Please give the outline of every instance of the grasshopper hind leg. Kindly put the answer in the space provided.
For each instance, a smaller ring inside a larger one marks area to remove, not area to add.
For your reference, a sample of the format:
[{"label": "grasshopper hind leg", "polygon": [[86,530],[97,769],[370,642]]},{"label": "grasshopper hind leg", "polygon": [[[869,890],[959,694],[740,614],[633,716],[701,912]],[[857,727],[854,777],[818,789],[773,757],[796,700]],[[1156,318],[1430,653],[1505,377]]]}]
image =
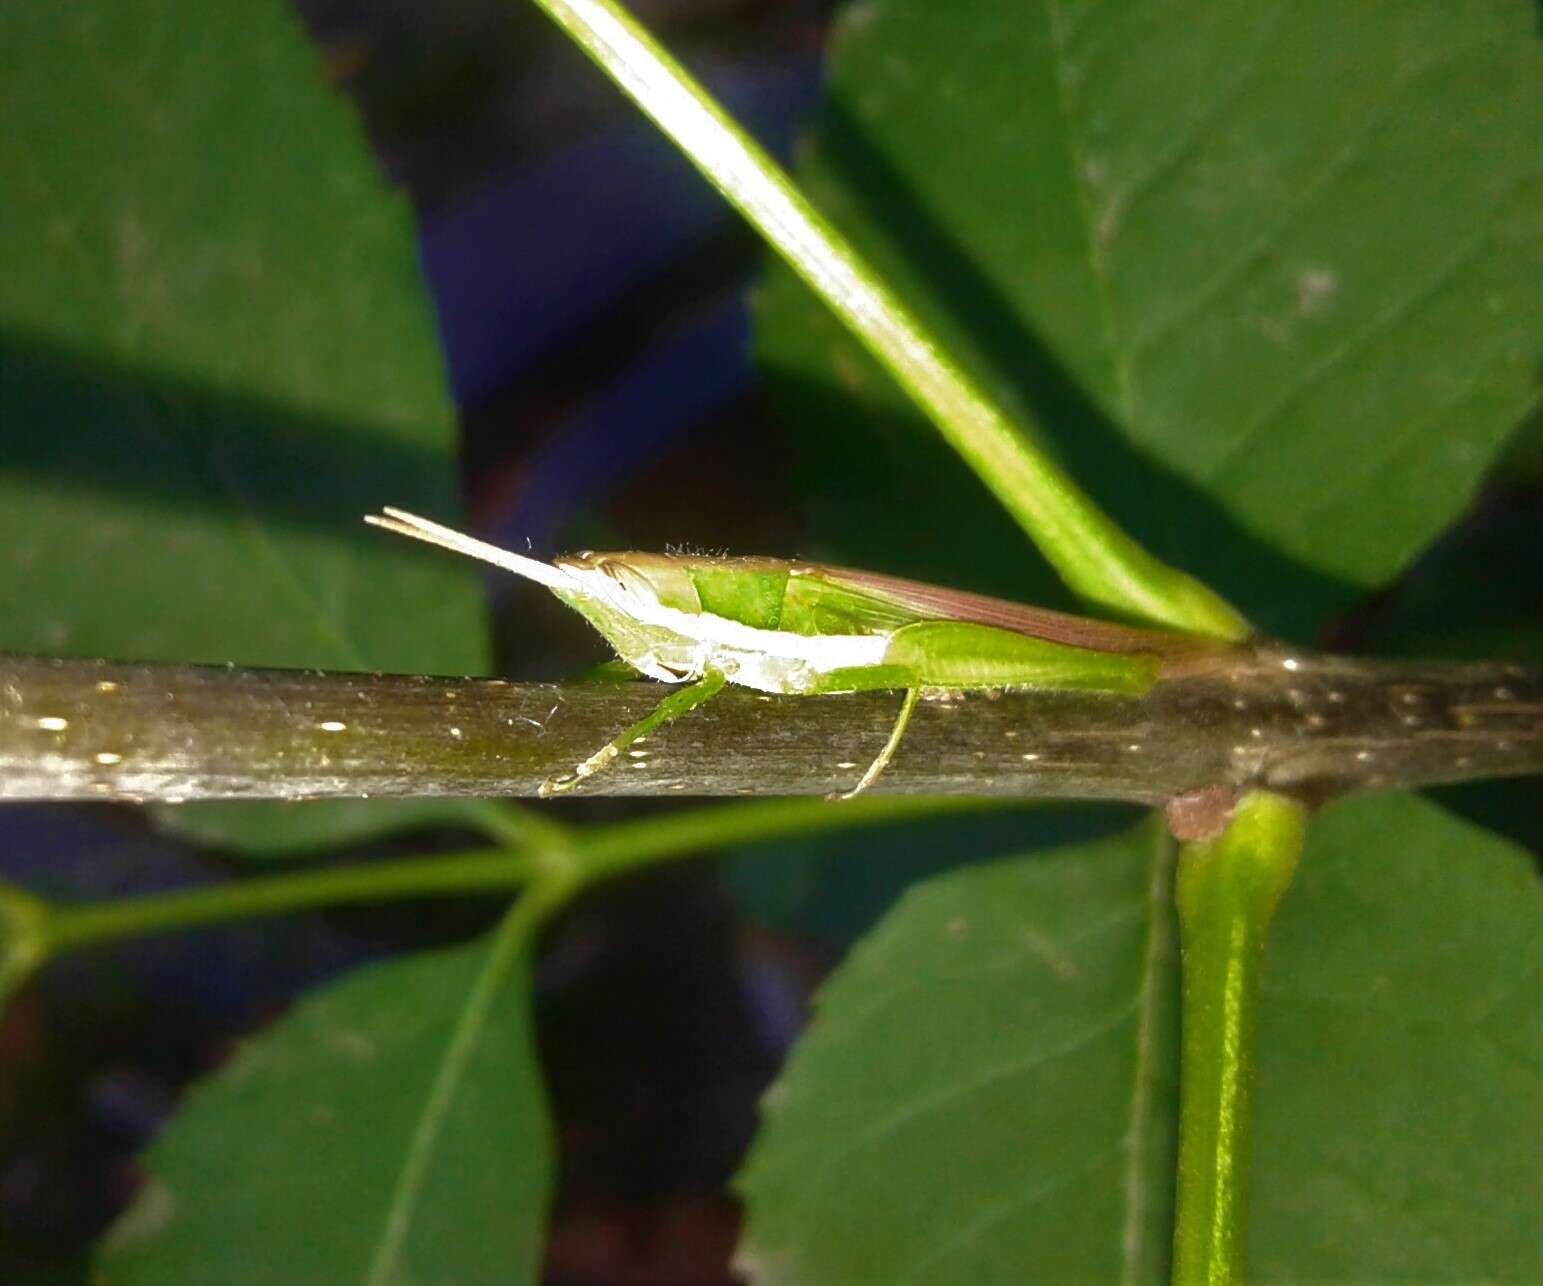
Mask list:
[{"label": "grasshopper hind leg", "polygon": [[538,795],[545,798],[571,790],[612,762],[629,746],[652,731],[703,704],[721,691],[726,682],[726,674],[717,670],[707,670],[697,681],[673,691],[649,714],[629,727],[577,766],[572,772],[550,778],[539,787]]},{"label": "grasshopper hind leg", "polygon": [[856,784],[851,790],[837,795],[838,799],[851,799],[865,790],[876,780],[891,760],[900,743],[920,695],[920,685],[913,684],[907,688],[900,710],[887,742]]}]

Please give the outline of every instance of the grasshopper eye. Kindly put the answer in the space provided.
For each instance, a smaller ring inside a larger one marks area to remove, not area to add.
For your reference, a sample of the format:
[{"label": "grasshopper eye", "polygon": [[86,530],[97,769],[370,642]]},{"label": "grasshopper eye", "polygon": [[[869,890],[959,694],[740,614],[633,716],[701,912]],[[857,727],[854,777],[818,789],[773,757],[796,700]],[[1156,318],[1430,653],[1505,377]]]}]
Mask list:
[{"label": "grasshopper eye", "polygon": [[629,601],[636,603],[641,600],[653,598],[647,579],[623,561],[612,556],[602,554],[585,556],[584,569],[589,575],[601,578],[611,587],[611,596],[624,602]]},{"label": "grasshopper eye", "polygon": [[603,573],[631,596],[651,599],[655,597],[650,581],[634,567],[618,560],[607,560],[600,566]]}]

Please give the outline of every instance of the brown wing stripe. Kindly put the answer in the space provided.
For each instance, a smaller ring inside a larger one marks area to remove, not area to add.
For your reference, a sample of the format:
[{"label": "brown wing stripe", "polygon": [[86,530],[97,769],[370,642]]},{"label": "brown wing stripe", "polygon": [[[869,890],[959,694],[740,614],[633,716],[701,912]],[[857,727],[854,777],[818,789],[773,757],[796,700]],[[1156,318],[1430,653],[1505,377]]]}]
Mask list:
[{"label": "brown wing stripe", "polygon": [[1102,652],[1142,652],[1167,657],[1217,650],[1219,645],[1212,640],[1165,631],[1150,630],[1092,619],[865,571],[819,567],[802,572],[881,593],[924,615],[973,622],[1055,642]]}]

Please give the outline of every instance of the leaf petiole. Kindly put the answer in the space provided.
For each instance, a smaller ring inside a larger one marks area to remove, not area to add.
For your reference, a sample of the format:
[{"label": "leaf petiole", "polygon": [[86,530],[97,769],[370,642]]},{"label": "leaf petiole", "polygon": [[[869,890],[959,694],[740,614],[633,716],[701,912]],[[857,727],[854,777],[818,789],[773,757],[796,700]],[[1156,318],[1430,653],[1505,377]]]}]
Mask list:
[{"label": "leaf petiole", "polygon": [[0,884],[0,1004],[53,954],[133,937],[341,904],[500,891],[562,883],[571,892],[626,870],[687,857],[713,848],[994,807],[1021,807],[1036,801],[913,796],[863,798],[839,805],[817,798],[772,799],[713,805],[582,830],[550,824],[511,849],[489,848],[234,880],[206,887],[115,900],[74,904],[50,902]]},{"label": "leaf petiole", "polygon": [[1181,942],[1182,980],[1181,1101],[1173,1282],[1224,1286],[1245,1280],[1248,1169],[1255,1031],[1260,973],[1268,930],[1280,898],[1292,878],[1305,836],[1305,809],[1282,796],[1258,790],[1240,799],[1223,834],[1214,840],[1187,843],[1180,848],[1176,880]]},{"label": "leaf petiole", "polygon": [[1181,630],[1237,641],[1251,632],[1238,613],[1206,586],[1155,558],[1118,526],[1049,456],[1031,441],[854,249],[810,204],[787,174],[615,0],[535,0],[544,11],[658,125],[883,364],[1031,538],[1069,586],[1085,600],[1114,613]]}]

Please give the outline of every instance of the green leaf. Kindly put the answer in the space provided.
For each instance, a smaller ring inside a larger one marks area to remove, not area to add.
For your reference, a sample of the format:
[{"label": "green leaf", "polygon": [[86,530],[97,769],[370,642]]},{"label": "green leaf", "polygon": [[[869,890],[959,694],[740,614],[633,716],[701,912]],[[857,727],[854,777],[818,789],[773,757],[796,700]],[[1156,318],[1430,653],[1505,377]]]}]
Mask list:
[{"label": "green leaf", "polygon": [[[749,1206],[742,1262],[764,1282],[960,1281],[1048,1279],[1165,1281],[1171,1221],[1176,1005],[1166,848],[1150,825],[1119,838],[943,876],[912,891],[820,993],[816,1020],[764,1104],[765,1122],[740,1181]],[[1536,1156],[1543,1106],[1537,997],[1543,982],[1543,899],[1525,853],[1413,796],[1390,796],[1341,804],[1317,820],[1267,953],[1259,1034],[1251,1234],[1254,1273],[1267,1280],[1528,1280],[1538,1274],[1540,1187]]]},{"label": "green leaf", "polygon": [[[1213,583],[1264,626],[1306,633],[1324,612],[1394,575],[1467,504],[1486,468],[1537,395],[1536,336],[1543,321],[1536,144],[1543,59],[1533,6],[1514,0],[1454,6],[1438,0],[1355,9],[1333,4],[1163,6],[972,0],[967,6],[867,0],[847,8],[831,53],[827,107],[798,173],[813,197],[992,390],[1051,435],[1075,474],[1153,549]],[[893,388],[789,273],[773,270],[760,308],[760,355],[807,440],[810,479],[826,498],[824,535],[846,555],[922,571],[995,587],[1011,577],[1000,549],[1021,560],[1022,546],[940,451]],[[917,508],[950,515],[946,549],[930,526],[906,520]]]},{"label": "green leaf", "polygon": [[530,1029],[526,924],[510,918],[503,928],[470,945],[375,965],[310,995],[270,1030],[248,1041],[213,1079],[196,1090],[147,1156],[145,1188],[109,1234],[99,1265],[107,1282],[195,1282],[211,1286],[261,1281],[398,1284],[537,1281],[548,1195],[551,1143]]},{"label": "green leaf", "polygon": [[765,1121],[740,1180],[749,1214],[739,1264],[757,1282],[915,1281],[1104,1280],[1163,1277],[1171,1228],[1176,1071],[1174,925],[1169,844],[1151,824],[1122,836],[1041,856],[961,871],[918,886],[852,954],[820,994],[815,1020],[763,1105]]},{"label": "green leaf", "polygon": [[1072,807],[1041,802],[1039,807],[1009,812],[987,811],[907,821],[903,828],[878,826],[751,843],[728,850],[723,870],[724,887],[743,914],[780,932],[817,940],[843,950],[869,931],[911,885],[961,866],[1108,835],[1126,829],[1142,811],[1104,804]]},{"label": "green leaf", "polygon": [[1339,804],[1314,822],[1296,880],[1281,904],[1262,982],[1250,1245],[1252,1272],[1264,1281],[1537,1280],[1543,1271],[1543,1181],[1537,1143],[1543,1135],[1543,895],[1530,854],[1416,796],[1395,795]]},{"label": "green leaf", "polygon": [[0,42],[10,55],[0,90],[0,168],[8,177],[0,209],[0,589],[0,648],[148,659],[452,673],[482,671],[487,659],[485,618],[474,573],[366,531],[360,516],[389,502],[443,515],[454,513],[456,431],[405,202],[383,184],[350,111],[330,90],[289,6],[274,0],[243,6],[239,22],[216,0],[168,6],[148,0],[22,0],[0,7]]}]

